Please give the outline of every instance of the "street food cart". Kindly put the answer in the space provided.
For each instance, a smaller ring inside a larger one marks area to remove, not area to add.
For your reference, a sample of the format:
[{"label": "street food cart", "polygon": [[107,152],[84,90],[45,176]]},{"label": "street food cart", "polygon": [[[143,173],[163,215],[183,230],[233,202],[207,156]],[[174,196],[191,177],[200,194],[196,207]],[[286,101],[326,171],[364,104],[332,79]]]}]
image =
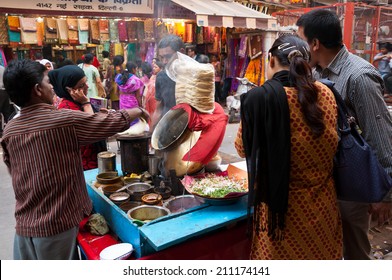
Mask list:
[{"label": "street food cart", "polygon": [[[115,238],[120,242],[132,243],[134,250],[130,258],[137,259],[248,259],[250,247],[250,241],[247,235],[247,195],[243,196],[233,203],[226,205],[212,205],[205,203],[182,212],[162,217],[140,226],[136,224],[128,217],[129,216],[93,185],[98,173],[97,168],[85,172],[88,193],[93,203],[94,212],[99,213],[104,216],[111,230],[112,238],[102,237],[108,245],[116,244]],[[89,242],[78,242],[82,252],[92,251]],[[84,256],[88,258],[99,259],[99,250],[95,250],[96,255]],[[79,240],[83,239],[83,235],[79,234]]]}]

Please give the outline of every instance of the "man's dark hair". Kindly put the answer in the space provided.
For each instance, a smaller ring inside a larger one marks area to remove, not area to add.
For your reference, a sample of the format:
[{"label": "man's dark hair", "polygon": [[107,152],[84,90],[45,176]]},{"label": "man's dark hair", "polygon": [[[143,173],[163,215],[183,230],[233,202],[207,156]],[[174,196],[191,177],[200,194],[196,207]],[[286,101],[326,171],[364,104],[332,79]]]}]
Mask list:
[{"label": "man's dark hair", "polygon": [[143,74],[147,75],[150,79],[152,72],[152,67],[150,63],[146,62],[142,62],[141,67]]},{"label": "man's dark hair", "polygon": [[12,60],[5,69],[3,79],[5,88],[10,97],[11,101],[15,103],[18,107],[24,107],[30,100],[32,91],[36,84],[40,84],[42,81],[44,76],[44,72],[47,70],[45,66],[36,61],[25,59],[27,60]]},{"label": "man's dark hair", "polygon": [[121,66],[124,62],[124,57],[121,55],[116,55],[115,57],[114,55],[113,62],[113,66]]},{"label": "man's dark hair", "polygon": [[102,55],[104,58],[108,58],[109,56],[109,52],[105,50],[103,52],[102,50]]},{"label": "man's dark hair", "polygon": [[297,21],[296,25],[303,28],[303,32],[309,44],[313,39],[318,39],[322,45],[329,49],[342,47],[342,31],[339,19],[337,15],[329,10],[325,9],[316,9],[302,15]]},{"label": "man's dark hair", "polygon": [[201,54],[197,56],[196,59],[197,62],[205,64],[210,62],[209,57],[207,55]]},{"label": "man's dark hair", "polygon": [[88,53],[84,55],[84,63],[89,64],[91,64],[93,62],[94,56],[93,54],[89,53]]},{"label": "man's dark hair", "polygon": [[184,44],[181,38],[175,35],[170,34],[162,38],[158,44],[158,49],[169,47],[174,51],[179,51],[182,49],[184,49]]},{"label": "man's dark hair", "polygon": [[43,59],[43,56],[41,52],[36,52],[34,55],[34,56],[36,60],[40,60]]}]

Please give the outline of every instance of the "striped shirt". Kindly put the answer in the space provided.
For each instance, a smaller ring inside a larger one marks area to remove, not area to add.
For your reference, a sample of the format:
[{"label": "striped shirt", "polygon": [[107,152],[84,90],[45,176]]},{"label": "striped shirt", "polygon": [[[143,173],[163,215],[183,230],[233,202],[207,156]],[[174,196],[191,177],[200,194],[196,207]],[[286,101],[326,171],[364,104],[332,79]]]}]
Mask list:
[{"label": "striped shirt", "polygon": [[317,68],[315,74],[315,79],[326,78],[336,83],[335,87],[342,96],[350,112],[355,118],[362,131],[362,135],[376,153],[381,164],[392,177],[392,118],[383,99],[384,85],[383,81],[377,69],[367,61],[349,52],[344,45],[332,62],[324,69]]},{"label": "striped shirt", "polygon": [[92,204],[87,192],[83,171],[80,151],[80,147],[106,138],[129,127],[131,120],[128,114],[122,111],[108,114],[88,114],[80,111],[68,110],[57,110],[53,106],[42,103],[23,108],[19,116],[9,122],[5,128],[1,144],[4,151],[4,161],[10,172],[16,200],[15,216],[16,220],[16,233],[21,236],[36,237],[46,237],[58,234],[79,225],[80,221],[92,211]]}]

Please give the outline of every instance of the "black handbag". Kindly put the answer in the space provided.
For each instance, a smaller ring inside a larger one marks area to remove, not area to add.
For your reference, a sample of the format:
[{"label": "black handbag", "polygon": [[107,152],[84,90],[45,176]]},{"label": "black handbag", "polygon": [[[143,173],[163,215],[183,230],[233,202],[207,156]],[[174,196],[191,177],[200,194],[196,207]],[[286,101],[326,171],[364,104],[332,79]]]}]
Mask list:
[{"label": "black handbag", "polygon": [[392,179],[380,164],[375,153],[369,145],[359,133],[355,123],[355,119],[348,114],[347,108],[341,96],[333,86],[333,82],[326,80],[320,80],[331,89],[334,94],[337,103],[338,111],[338,132],[340,137],[337,152],[334,158],[334,177],[338,200],[352,201],[368,203],[381,202],[392,187]]}]

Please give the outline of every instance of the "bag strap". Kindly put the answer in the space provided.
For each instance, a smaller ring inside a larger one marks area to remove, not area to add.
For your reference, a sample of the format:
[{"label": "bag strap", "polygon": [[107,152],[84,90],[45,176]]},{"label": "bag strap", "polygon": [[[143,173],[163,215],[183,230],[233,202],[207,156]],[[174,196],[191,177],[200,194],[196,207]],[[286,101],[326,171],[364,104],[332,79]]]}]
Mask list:
[{"label": "bag strap", "polygon": [[351,129],[350,123],[355,123],[355,118],[350,115],[343,99],[339,93],[337,91],[334,86],[335,82],[325,79],[320,79],[319,82],[320,82],[329,87],[329,88],[333,93],[337,104],[338,116],[338,126],[340,131],[346,131]]}]

